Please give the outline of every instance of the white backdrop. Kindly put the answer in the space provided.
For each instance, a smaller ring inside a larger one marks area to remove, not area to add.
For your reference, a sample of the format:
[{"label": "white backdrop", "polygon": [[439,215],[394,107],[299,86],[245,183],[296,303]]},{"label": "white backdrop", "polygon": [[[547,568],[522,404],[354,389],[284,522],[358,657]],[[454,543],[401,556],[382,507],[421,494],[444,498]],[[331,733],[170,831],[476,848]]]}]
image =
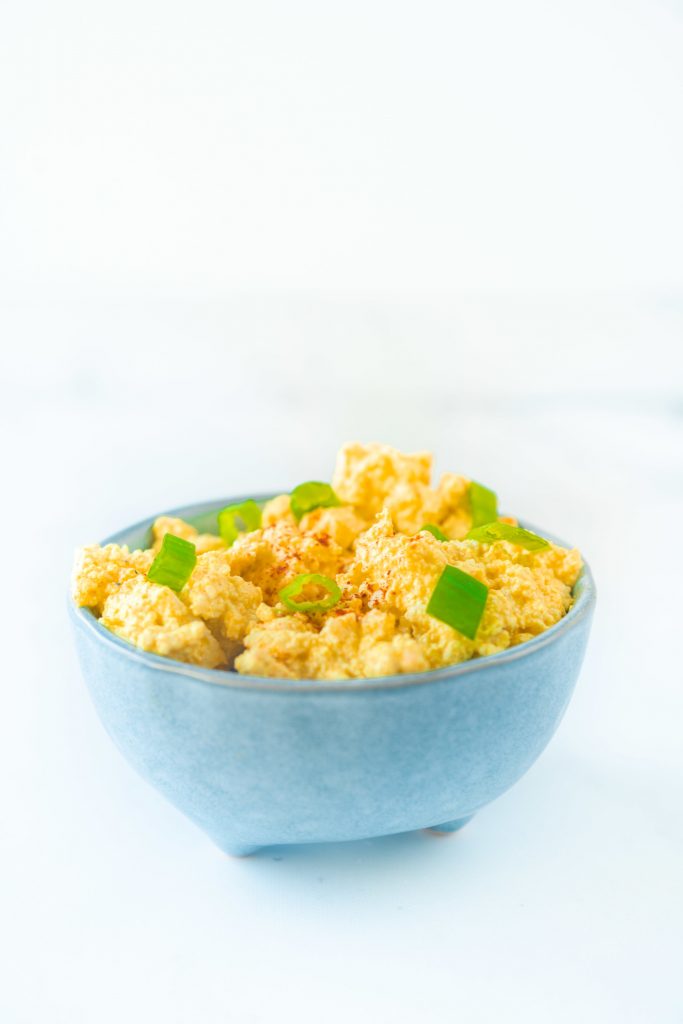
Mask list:
[{"label": "white backdrop", "polygon": [[577,0],[573,3],[493,0],[485,4],[351,0],[343,4],[253,2],[122,0],[113,6],[70,0],[54,3],[5,4],[0,18],[0,100],[3,130],[1,288],[10,296],[44,290],[54,294],[202,294],[233,288],[530,289],[679,287],[683,276],[681,171],[682,21],[678,0]]},{"label": "white backdrop", "polygon": [[[29,1],[0,9],[0,420],[6,488],[3,518],[4,711],[0,718],[0,1018],[10,1024],[319,1022],[518,1021],[532,1024],[680,1022],[682,792],[679,552],[675,529],[683,517],[683,118],[682,12],[677,2],[344,4],[195,3],[40,4]],[[133,774],[97,723],[74,659],[63,604],[73,548],[141,517],[190,501],[329,477],[336,447],[352,437],[434,449],[439,470],[456,469],[495,485],[505,507],[579,545],[593,565],[600,595],[594,633],[577,693],[555,741],[521,783],[449,841],[414,835],[327,848],[272,850],[246,862],[230,861]]]}]

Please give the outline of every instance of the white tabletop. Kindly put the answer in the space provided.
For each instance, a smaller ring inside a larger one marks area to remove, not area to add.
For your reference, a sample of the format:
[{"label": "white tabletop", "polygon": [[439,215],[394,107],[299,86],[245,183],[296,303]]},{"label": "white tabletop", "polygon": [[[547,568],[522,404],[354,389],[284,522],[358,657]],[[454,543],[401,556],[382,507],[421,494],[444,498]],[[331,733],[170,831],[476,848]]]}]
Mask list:
[{"label": "white tabletop", "polygon": [[[0,720],[2,828],[0,1018],[10,1024],[245,1022],[447,1021],[548,1023],[672,1024],[683,1016],[680,981],[683,848],[680,637],[680,529],[682,518],[680,304],[620,296],[546,300],[259,297],[210,303],[6,303],[1,314],[4,337],[12,341],[0,404],[6,478],[15,482],[4,503],[2,619],[12,624],[4,642],[4,710]],[[245,861],[228,858],[133,772],[111,744],[90,704],[69,636],[64,594],[74,547],[156,511],[211,496],[289,486],[303,478],[329,478],[337,444],[352,437],[436,450],[438,466],[473,474],[498,488],[505,507],[580,545],[595,571],[600,599],[589,650],[574,699],[554,741],[526,777],[454,838],[436,838],[421,833],[320,848],[273,849]]]}]

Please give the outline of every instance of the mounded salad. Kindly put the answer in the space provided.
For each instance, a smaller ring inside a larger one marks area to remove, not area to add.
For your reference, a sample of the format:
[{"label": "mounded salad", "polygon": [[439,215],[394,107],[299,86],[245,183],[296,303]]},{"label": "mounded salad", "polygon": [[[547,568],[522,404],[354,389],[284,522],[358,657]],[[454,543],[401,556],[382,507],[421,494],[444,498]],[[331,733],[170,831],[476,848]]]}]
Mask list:
[{"label": "mounded salad", "polygon": [[332,482],[307,481],[261,505],[251,500],[221,509],[216,518],[216,534],[201,534],[188,522],[162,515],[154,522],[149,549],[132,551],[120,545],[88,545],[77,553],[71,587],[76,604],[90,608],[106,628],[139,648],[192,664],[250,675],[296,679],[362,678],[424,671],[499,652],[535,637],[560,620],[572,604],[572,589],[582,568],[581,556],[518,526],[515,519],[499,516],[496,493],[482,484],[448,472],[432,487],[430,453],[404,454],[387,445],[350,443],[340,449]]}]

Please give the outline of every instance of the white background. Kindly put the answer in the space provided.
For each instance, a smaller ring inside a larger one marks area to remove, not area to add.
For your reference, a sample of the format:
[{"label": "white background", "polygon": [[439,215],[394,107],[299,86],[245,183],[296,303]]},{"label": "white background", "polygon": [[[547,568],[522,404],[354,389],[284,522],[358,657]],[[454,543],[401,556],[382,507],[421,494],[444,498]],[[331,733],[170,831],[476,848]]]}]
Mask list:
[{"label": "white background", "polygon": [[[0,8],[0,416],[6,496],[3,508],[3,709],[0,719],[0,1016],[4,1024],[148,1024],[373,1021],[671,1024],[683,1020],[680,974],[683,883],[680,524],[683,519],[683,11],[678,0],[574,3],[194,3],[26,3]],[[353,437],[436,451],[438,468],[472,474],[497,488],[505,507],[580,545],[598,578],[599,606],[579,688],[555,740],[528,776],[454,838],[438,839],[419,834],[331,847],[272,850],[244,862],[227,859],[127,767],[96,720],[75,660],[64,609],[73,548],[149,514],[194,500],[329,478],[337,445]]]}]

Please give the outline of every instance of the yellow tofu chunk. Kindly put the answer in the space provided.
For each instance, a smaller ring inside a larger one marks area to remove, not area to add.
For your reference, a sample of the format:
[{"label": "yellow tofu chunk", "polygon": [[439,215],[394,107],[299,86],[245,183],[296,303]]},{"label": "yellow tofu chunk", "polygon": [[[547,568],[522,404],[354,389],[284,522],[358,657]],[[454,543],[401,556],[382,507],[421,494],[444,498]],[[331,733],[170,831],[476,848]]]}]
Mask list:
[{"label": "yellow tofu chunk", "polygon": [[232,574],[240,576],[261,589],[265,601],[271,605],[278,601],[279,591],[300,574],[313,573],[334,577],[350,557],[330,538],[303,533],[296,527],[284,521],[276,525],[241,535],[227,552]]},{"label": "yellow tofu chunk", "polygon": [[139,551],[130,552],[127,547],[112,544],[101,547],[95,544],[82,547],[77,553],[72,576],[72,595],[76,604],[82,607],[89,607],[99,615],[107,598],[127,580],[147,571],[153,559],[153,554],[148,551]]},{"label": "yellow tofu chunk", "polygon": [[144,650],[188,663],[210,668],[225,664],[225,657],[220,645],[205,623],[194,615],[171,589],[149,581],[145,576],[137,575],[121,584],[105,601],[101,618],[102,624],[117,635]]},{"label": "yellow tofu chunk", "polygon": [[321,630],[299,613],[275,619],[253,629],[246,639],[246,651],[236,659],[237,670],[246,674],[294,679],[303,678],[331,679],[380,676],[424,670],[430,666],[418,643],[407,633],[397,632],[394,617],[376,610],[360,616],[351,612],[326,618]]},{"label": "yellow tofu chunk", "polygon": [[194,615],[205,622],[221,646],[227,663],[231,663],[236,655],[242,648],[242,641],[249,630],[258,620],[258,610],[262,603],[262,594],[260,588],[238,576],[232,574],[227,549],[213,551],[200,555],[190,578],[180,594],[181,599]]}]

